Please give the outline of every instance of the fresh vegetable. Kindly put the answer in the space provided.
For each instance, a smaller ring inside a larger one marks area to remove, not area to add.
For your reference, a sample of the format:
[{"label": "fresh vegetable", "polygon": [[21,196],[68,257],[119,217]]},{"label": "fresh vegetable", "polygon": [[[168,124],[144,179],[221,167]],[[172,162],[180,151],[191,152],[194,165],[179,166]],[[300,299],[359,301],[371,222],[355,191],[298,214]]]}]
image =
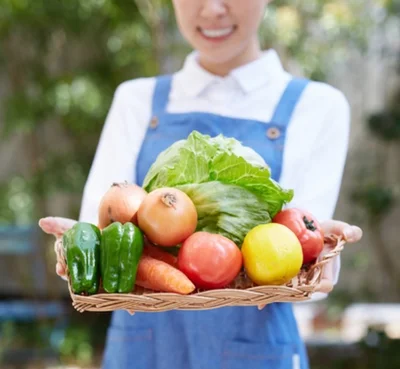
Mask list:
[{"label": "fresh vegetable", "polygon": [[301,245],[295,234],[291,230],[285,226],[277,223],[271,223],[256,226],[246,235],[241,249],[243,256],[246,273],[253,282],[259,285],[281,285],[288,282],[299,273],[303,261],[303,257]]},{"label": "fresh vegetable", "polygon": [[147,193],[163,187],[175,187],[185,192],[192,200],[197,210],[198,218],[198,224],[196,230],[221,234],[240,246],[246,234],[257,225],[267,223],[282,209],[283,205],[291,200],[293,196],[293,190],[284,190],[271,177],[270,169],[259,155],[233,138],[227,138],[220,135],[212,138],[195,131],[190,134],[188,138],[177,142],[158,155],[156,160],[150,168],[144,180],[143,186]]},{"label": "fresh vegetable", "polygon": [[71,285],[72,291],[77,294],[94,294],[98,292],[100,277],[100,256],[101,234],[99,229],[95,226],[91,224],[83,222],[78,222],[63,234],[63,244]]},{"label": "fresh vegetable", "polygon": [[109,293],[126,293],[131,292],[134,286],[136,278],[137,270],[140,258],[142,255],[144,243],[143,235],[140,229],[132,223],[128,222],[122,225],[120,222],[114,222],[102,230],[101,257],[101,270],[102,282],[104,290]]},{"label": "fresh vegetable", "polygon": [[102,197],[99,207],[98,225],[101,230],[113,222],[119,222],[123,224],[129,222],[137,225],[137,212],[147,193],[144,189],[137,185],[126,182],[124,183],[114,183]]},{"label": "fresh vegetable", "polygon": [[150,241],[145,240],[145,244],[143,252],[144,254],[154,258],[165,262],[174,267],[177,267],[177,257],[170,253],[162,250],[158,247],[148,242]]},{"label": "fresh vegetable", "polygon": [[273,222],[283,224],[295,233],[301,244],[303,252],[303,263],[306,264],[315,261],[321,253],[324,246],[324,234],[320,224],[314,216],[309,212],[295,208],[288,208],[280,212],[274,217]]},{"label": "fresh vegetable", "polygon": [[195,287],[185,274],[165,262],[158,260],[144,254],[140,260],[137,273],[136,284],[139,286],[156,291],[177,293],[180,294],[188,294],[194,291]]},{"label": "fresh vegetable", "polygon": [[240,271],[243,263],[242,255],[237,245],[227,238],[221,235],[204,232],[196,232],[183,243],[179,251],[178,258],[178,267],[197,287],[206,289],[221,288],[233,281]]},{"label": "fresh vegetable", "polygon": [[142,203],[138,211],[138,223],[140,228],[151,242],[160,246],[174,246],[181,243],[195,231],[197,224],[197,214],[195,206],[189,197],[183,192],[175,188],[160,188],[148,194]]}]

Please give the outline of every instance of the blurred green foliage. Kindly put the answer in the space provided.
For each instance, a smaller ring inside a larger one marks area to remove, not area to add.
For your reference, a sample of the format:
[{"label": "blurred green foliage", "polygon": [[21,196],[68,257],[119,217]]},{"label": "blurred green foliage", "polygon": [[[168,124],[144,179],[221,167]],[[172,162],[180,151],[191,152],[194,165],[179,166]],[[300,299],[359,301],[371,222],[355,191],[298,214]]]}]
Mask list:
[{"label": "blurred green foliage", "polygon": [[370,116],[368,120],[369,125],[369,129],[378,137],[382,139],[387,141],[396,140],[400,138],[400,112],[384,111],[386,112],[376,113]]},{"label": "blurred green foliage", "polygon": [[313,369],[324,369],[328,368],[337,369],[396,369],[400,367],[400,357],[397,352],[400,348],[400,340],[389,339],[384,332],[379,329],[371,328],[364,340],[356,344],[322,347],[318,346],[309,348],[310,359]]},{"label": "blurred green foliage", "polygon": [[[132,1],[107,1],[103,0],[79,1],[58,1],[44,0],[32,2],[20,0],[6,0],[0,4],[0,36],[2,83],[6,84],[7,92],[2,101],[1,134],[4,141],[16,136],[23,136],[28,145],[21,150],[19,160],[26,160],[27,168],[23,174],[14,173],[1,184],[0,221],[11,223],[29,223],[46,213],[46,203],[54,193],[63,192],[81,194],[90,166],[101,130],[115,90],[118,84],[127,79],[152,75],[159,72],[159,61],[154,56],[150,26],[141,11],[143,7]],[[77,211],[64,216],[77,217]],[[13,186],[19,182],[18,190]],[[165,9],[169,9],[165,0]]]},{"label": "blurred green foliage", "polygon": [[385,188],[381,185],[373,184],[368,185],[364,184],[358,188],[358,190],[354,192],[353,196],[353,200],[367,210],[370,215],[375,219],[381,217],[382,217],[390,211],[394,204],[394,199],[393,190],[390,188]]},{"label": "blurred green foliage", "polygon": [[272,3],[267,10],[262,29],[263,39],[268,44],[274,45],[278,44],[285,54],[297,61],[303,69],[304,74],[315,80],[325,80],[327,72],[335,65],[345,62],[347,56],[352,49],[365,51],[368,41],[368,32],[376,21],[374,17],[375,6],[367,6],[361,1],[331,1],[323,0],[295,1],[279,0]]},{"label": "blurred green foliage", "polygon": [[109,324],[110,314],[104,313],[92,313],[84,315],[74,312],[72,307],[70,307],[68,322],[62,322],[51,319],[39,319],[32,321],[0,321],[0,367],[2,368],[8,363],[20,363],[20,367],[25,367],[25,362],[30,362],[33,368],[45,368],[47,363],[55,362],[61,365],[84,367],[93,367],[101,358],[101,354],[104,348],[104,338]]}]

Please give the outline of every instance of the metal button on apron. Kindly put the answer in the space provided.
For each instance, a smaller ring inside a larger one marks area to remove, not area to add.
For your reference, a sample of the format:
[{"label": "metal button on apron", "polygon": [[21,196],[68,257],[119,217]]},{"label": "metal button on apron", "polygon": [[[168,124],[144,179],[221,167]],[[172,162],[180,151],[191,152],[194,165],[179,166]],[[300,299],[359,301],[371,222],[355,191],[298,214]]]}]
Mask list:
[{"label": "metal button on apron", "polygon": [[272,139],[276,139],[280,137],[281,133],[279,129],[275,127],[271,127],[267,130],[266,134],[268,138]]},{"label": "metal button on apron", "polygon": [[153,116],[150,122],[150,128],[155,129],[158,125],[158,120],[157,116]]}]

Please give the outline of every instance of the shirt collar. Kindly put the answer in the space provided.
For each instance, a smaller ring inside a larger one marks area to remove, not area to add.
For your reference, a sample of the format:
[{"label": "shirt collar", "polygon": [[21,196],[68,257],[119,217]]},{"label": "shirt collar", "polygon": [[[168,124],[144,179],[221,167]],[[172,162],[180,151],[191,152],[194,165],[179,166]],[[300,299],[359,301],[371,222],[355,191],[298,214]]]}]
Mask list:
[{"label": "shirt collar", "polygon": [[212,84],[218,81],[223,81],[224,79],[233,78],[238,84],[244,93],[250,93],[258,88],[267,84],[280,77],[285,76],[286,72],[284,70],[278,55],[275,50],[271,49],[263,52],[261,57],[254,61],[239,67],[231,71],[229,75],[225,77],[216,76],[201,67],[197,60],[197,52],[195,51],[189,54],[186,59],[182,69],[177,74],[178,82],[184,90],[186,95],[192,97],[198,96],[208,87]]}]

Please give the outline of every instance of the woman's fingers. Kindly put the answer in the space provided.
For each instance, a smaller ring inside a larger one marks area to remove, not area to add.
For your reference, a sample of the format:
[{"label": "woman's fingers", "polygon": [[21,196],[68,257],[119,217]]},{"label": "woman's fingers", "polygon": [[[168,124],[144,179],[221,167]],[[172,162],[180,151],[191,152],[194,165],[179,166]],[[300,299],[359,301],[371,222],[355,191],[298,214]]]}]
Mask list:
[{"label": "woman's fingers", "polygon": [[56,254],[57,258],[56,271],[57,274],[65,280],[67,280],[66,273],[66,262],[64,257],[62,237],[58,237],[55,242],[54,245],[54,250]]},{"label": "woman's fingers", "polygon": [[62,236],[64,232],[73,227],[73,226],[77,221],[71,219],[59,217],[47,217],[39,219],[39,225],[44,232],[55,236],[56,240],[54,244],[54,250],[56,254],[57,258],[56,271],[57,275],[61,277],[62,279],[67,280],[66,271],[66,266],[62,250]]},{"label": "woman's fingers", "polygon": [[67,230],[73,227],[74,225],[77,221],[72,219],[59,217],[44,217],[46,218],[41,218],[39,221],[39,225],[41,228],[45,233],[54,235],[56,237],[60,237]]},{"label": "woman's fingers", "polygon": [[63,264],[58,262],[56,265],[56,271],[57,275],[61,277],[62,279],[67,280],[66,272],[65,267]]},{"label": "woman's fingers", "polygon": [[362,229],[356,226],[349,226],[351,227],[347,227],[344,233],[347,242],[351,243],[355,243],[359,241],[362,237],[363,234]]},{"label": "woman's fingers", "polygon": [[363,233],[361,228],[357,226],[346,223],[341,221],[334,220],[330,220],[322,223],[321,225],[325,234],[333,234],[339,236],[344,236],[344,237],[348,243],[355,243],[359,241],[362,237]]},{"label": "woman's fingers", "polygon": [[315,292],[328,293],[330,293],[333,289],[333,281],[327,278],[323,278],[320,282],[316,288]]}]

